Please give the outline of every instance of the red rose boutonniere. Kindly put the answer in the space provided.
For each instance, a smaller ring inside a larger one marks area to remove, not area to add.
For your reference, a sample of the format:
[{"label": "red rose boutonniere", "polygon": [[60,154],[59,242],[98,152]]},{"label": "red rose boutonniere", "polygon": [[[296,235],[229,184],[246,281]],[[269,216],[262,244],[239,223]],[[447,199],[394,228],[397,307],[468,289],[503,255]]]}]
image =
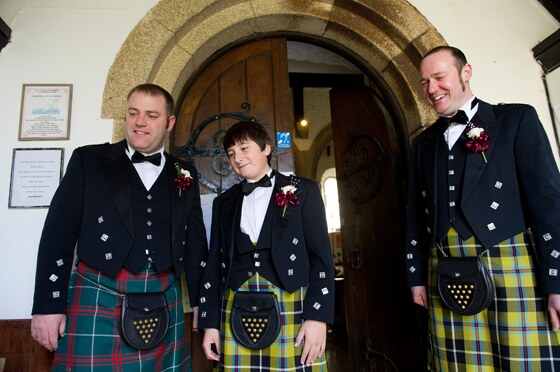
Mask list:
[{"label": "red rose boutonniere", "polygon": [[174,182],[179,190],[179,198],[181,195],[182,191],[185,191],[188,186],[190,186],[191,183],[193,179],[191,176],[189,171],[184,169],[180,167],[178,163],[175,163],[175,167],[177,171],[177,177],[174,178]]},{"label": "red rose boutonniere", "polygon": [[472,152],[480,152],[482,156],[485,163],[487,163],[487,160],[484,151],[488,150],[489,146],[488,143],[489,137],[485,133],[483,128],[477,127],[473,124],[469,122],[469,131],[467,132],[467,136],[469,140],[466,143],[467,148]]},{"label": "red rose boutonniere", "polygon": [[290,206],[299,205],[298,197],[296,194],[297,188],[293,184],[282,187],[280,192],[275,193],[275,201],[278,206],[283,208],[282,218],[284,216],[287,208]]}]

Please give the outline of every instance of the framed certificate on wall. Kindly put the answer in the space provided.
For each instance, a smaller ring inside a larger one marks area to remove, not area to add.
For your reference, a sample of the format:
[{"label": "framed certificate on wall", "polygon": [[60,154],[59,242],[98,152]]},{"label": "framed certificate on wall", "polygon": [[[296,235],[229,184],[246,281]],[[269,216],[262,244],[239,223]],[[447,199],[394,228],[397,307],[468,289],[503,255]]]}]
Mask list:
[{"label": "framed certificate on wall", "polygon": [[52,198],[62,178],[63,172],[63,166],[64,148],[17,148],[13,150],[13,156],[8,208],[48,208]]},{"label": "framed certificate on wall", "polygon": [[18,138],[20,141],[39,140],[68,140],[70,137],[70,128],[72,93],[72,84],[23,84],[19,132]]}]

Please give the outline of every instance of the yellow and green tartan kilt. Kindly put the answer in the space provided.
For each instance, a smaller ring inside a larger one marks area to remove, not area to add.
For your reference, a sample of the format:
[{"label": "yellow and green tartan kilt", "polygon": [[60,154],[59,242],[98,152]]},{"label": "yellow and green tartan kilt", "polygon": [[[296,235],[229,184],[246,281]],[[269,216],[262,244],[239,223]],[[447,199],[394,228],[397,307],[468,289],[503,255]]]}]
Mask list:
[{"label": "yellow and green tartan kilt", "polygon": [[[157,273],[153,265],[148,264],[140,273],[134,273],[122,268],[114,279],[106,275],[81,261],[71,277],[68,299],[65,335],[60,341],[54,358],[52,371],[93,371],[97,372],[138,371],[165,371],[184,372],[191,371],[191,363],[185,336],[184,316],[182,307],[180,282],[172,271]],[[128,345],[120,335],[121,297],[118,293],[140,293],[142,292],[164,292],[169,311],[169,328],[163,341],[152,349],[140,351]]]},{"label": "yellow and green tartan kilt", "polygon": [[[560,371],[560,351],[558,335],[552,331],[545,296],[541,293],[537,284],[533,248],[526,233],[520,233],[514,237],[498,244],[485,252],[482,259],[489,270],[496,289],[495,299],[487,309],[473,316],[461,316],[447,309],[442,303],[437,290],[437,275],[438,249],[433,246],[429,263],[428,293],[430,305],[429,318],[430,345],[429,370],[450,372],[461,371]],[[463,241],[452,227],[442,248],[451,257],[474,256],[485,251],[474,237]]]},{"label": "yellow and green tartan kilt", "polygon": [[238,343],[232,333],[230,322],[231,309],[236,291],[229,289],[225,293],[222,303],[221,315],[222,319],[221,332],[221,341],[222,347],[221,360],[214,370],[225,371],[302,371],[327,372],[327,365],[325,356],[315,360],[310,367],[303,366],[300,361],[303,348],[303,342],[298,348],[294,346],[297,335],[304,321],[302,317],[303,311],[303,302],[308,287],[303,287],[294,292],[290,293],[275,286],[257,273],[240,287],[237,291],[270,291],[275,293],[278,299],[281,314],[282,326],[279,336],[273,344],[266,348],[258,350],[253,350],[245,347]]}]

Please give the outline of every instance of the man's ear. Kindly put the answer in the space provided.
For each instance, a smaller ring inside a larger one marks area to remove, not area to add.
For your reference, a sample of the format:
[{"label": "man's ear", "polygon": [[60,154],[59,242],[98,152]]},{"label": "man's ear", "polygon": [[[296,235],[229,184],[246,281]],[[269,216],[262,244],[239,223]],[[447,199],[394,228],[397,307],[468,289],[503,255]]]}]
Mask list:
[{"label": "man's ear", "polygon": [[462,76],[461,76],[464,82],[469,82],[472,77],[472,68],[471,64],[467,63],[463,68],[462,71]]},{"label": "man's ear", "polygon": [[176,117],[173,115],[171,116],[170,116],[167,122],[166,131],[170,133],[174,126],[176,121]]}]

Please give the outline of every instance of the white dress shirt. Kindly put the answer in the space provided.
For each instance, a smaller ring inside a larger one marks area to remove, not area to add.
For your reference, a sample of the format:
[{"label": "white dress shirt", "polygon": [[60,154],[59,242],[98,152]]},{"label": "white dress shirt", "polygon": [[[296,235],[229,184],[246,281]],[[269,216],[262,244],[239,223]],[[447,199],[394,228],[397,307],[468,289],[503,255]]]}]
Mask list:
[{"label": "white dress shirt", "polygon": [[[240,226],[242,232],[248,234],[253,244],[257,242],[264,221],[275,184],[275,176],[271,180],[271,187],[258,187],[250,194],[243,198]],[[272,172],[272,168],[266,173],[270,176]],[[256,182],[259,180],[251,181],[247,180],[247,182]]]},{"label": "white dress shirt", "polygon": [[[159,176],[165,164],[164,148],[163,147],[159,150],[151,154],[144,154],[148,156],[158,152],[161,153],[161,162],[159,166],[154,165],[151,162],[145,161],[137,163],[132,163],[135,168],[147,191],[149,191]],[[132,156],[136,150],[132,149],[127,143],[127,149],[126,153],[129,158],[132,162]]]}]

